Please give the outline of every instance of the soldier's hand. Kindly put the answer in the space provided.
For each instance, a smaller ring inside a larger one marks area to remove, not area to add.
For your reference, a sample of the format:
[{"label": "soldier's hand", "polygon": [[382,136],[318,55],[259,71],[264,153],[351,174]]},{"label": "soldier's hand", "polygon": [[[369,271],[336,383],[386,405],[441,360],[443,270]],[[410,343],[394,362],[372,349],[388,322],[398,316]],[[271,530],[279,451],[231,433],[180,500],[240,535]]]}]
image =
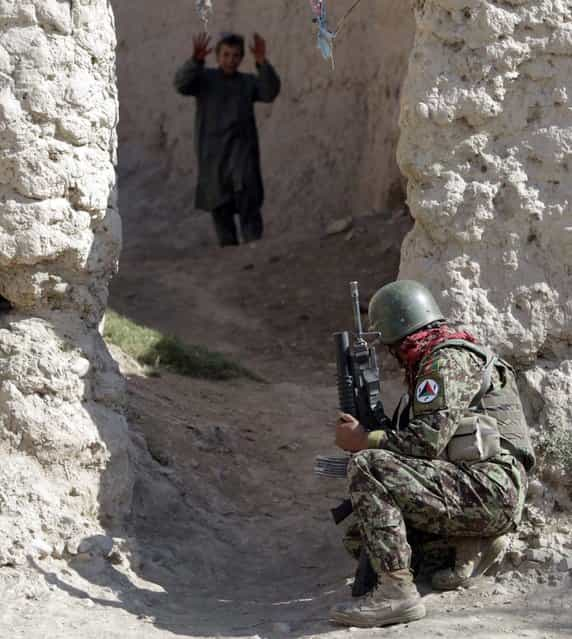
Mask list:
[{"label": "soldier's hand", "polygon": [[212,48],[209,46],[211,38],[207,33],[202,33],[197,36],[193,37],[193,58],[197,61],[204,61],[208,55],[212,52]]},{"label": "soldier's hand", "polygon": [[264,64],[266,61],[266,42],[258,33],[254,33],[253,41],[250,47],[250,50],[254,57],[257,64]]},{"label": "soldier's hand", "polygon": [[336,428],[335,442],[338,447],[349,452],[358,452],[367,448],[368,444],[368,434],[360,423],[351,415],[344,413],[340,413],[337,421]]}]

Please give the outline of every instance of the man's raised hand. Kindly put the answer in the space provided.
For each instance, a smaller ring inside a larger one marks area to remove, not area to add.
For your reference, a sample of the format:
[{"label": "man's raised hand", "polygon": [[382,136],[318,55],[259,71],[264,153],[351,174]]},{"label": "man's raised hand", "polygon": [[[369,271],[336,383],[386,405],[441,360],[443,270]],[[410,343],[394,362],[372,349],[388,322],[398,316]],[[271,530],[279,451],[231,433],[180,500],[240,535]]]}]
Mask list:
[{"label": "man's raised hand", "polygon": [[250,51],[254,57],[256,64],[264,64],[266,61],[266,42],[258,33],[254,33],[252,43],[250,47]]},{"label": "man's raised hand", "polygon": [[202,33],[197,36],[193,36],[193,58],[197,61],[203,62],[206,58],[212,51],[210,44],[211,37],[206,33]]}]

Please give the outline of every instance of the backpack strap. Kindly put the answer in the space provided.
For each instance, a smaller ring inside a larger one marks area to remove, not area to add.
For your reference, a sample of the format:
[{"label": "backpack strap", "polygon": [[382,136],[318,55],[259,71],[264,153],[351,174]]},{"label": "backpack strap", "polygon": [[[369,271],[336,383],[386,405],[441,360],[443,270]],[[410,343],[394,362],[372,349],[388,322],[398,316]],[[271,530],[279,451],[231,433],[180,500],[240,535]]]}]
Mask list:
[{"label": "backpack strap", "polygon": [[480,389],[470,402],[469,408],[476,408],[479,404],[484,396],[490,389],[492,381],[492,374],[493,368],[497,361],[497,357],[493,355],[485,364],[482,370],[482,381]]}]

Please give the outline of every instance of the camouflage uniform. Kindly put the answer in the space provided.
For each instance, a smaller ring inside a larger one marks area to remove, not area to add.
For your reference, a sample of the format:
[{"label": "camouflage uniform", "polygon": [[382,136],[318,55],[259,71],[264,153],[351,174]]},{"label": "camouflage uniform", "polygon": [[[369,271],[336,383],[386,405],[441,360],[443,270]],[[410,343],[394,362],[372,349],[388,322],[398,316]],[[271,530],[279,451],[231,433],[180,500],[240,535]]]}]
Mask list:
[{"label": "camouflage uniform", "polygon": [[446,447],[482,384],[483,359],[469,344],[458,344],[435,348],[420,364],[410,409],[404,412],[395,430],[371,432],[369,440],[370,448],[354,455],[348,467],[349,491],[363,541],[374,570],[378,573],[410,567],[411,549],[407,541],[406,526],[441,536],[497,536],[514,529],[520,520],[527,489],[527,471],[535,463],[512,370],[502,362],[493,370],[492,385],[478,409],[494,415],[498,421],[503,449],[500,454],[484,462],[455,464],[446,460]]}]

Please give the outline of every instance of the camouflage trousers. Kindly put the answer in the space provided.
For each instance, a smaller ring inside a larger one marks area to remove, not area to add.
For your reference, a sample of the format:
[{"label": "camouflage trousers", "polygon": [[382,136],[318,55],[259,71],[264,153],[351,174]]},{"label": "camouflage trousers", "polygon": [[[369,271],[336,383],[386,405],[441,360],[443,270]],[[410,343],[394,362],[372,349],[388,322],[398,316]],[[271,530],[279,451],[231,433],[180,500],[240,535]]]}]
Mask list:
[{"label": "camouflage trousers", "polygon": [[407,527],[444,538],[459,536],[493,537],[515,529],[521,517],[527,490],[527,476],[522,464],[509,454],[502,453],[493,460],[469,465],[459,465],[444,461],[407,457],[381,449],[369,449],[356,454],[350,462],[348,469],[349,491],[361,538],[374,569],[378,573],[410,567],[412,553],[407,538]]}]

